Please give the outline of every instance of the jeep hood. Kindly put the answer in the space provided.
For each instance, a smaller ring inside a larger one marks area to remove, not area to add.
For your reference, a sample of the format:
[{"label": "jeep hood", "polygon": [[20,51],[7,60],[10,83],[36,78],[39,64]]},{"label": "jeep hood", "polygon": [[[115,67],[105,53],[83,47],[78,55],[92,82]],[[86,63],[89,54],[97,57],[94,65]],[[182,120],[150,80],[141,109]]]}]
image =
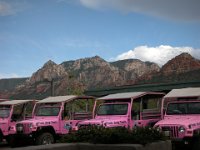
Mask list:
[{"label": "jeep hood", "polygon": [[111,125],[121,125],[125,124],[123,125],[127,124],[127,119],[125,118],[117,118],[119,119],[115,118],[114,119],[104,118],[99,118],[97,119],[92,119],[80,122],[79,125],[90,125],[88,124],[95,125],[101,125],[105,126],[106,124],[106,126]]},{"label": "jeep hood", "polygon": [[27,124],[35,124],[48,125],[48,124],[57,123],[58,122],[58,118],[44,118],[46,119],[42,118],[33,118],[35,119],[31,119],[18,122],[20,123]]},{"label": "jeep hood", "polygon": [[166,117],[162,120],[156,123],[156,125],[162,125],[160,126],[167,125],[180,125],[187,126],[193,124],[200,123],[200,116],[189,116],[185,115],[187,116],[174,116]]}]

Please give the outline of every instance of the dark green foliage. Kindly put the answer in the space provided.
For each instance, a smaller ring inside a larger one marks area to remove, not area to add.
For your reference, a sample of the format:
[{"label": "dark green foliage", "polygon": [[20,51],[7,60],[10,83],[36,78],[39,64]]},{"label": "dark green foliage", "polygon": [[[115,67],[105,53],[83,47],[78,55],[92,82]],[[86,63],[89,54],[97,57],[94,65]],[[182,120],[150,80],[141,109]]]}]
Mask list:
[{"label": "dark green foliage", "polygon": [[142,145],[149,143],[161,140],[166,140],[165,136],[161,133],[155,129],[150,127],[138,128],[140,127],[133,129],[131,133],[132,134],[131,138],[132,136],[132,140],[134,141],[134,143],[144,144]]},{"label": "dark green foliage", "polygon": [[12,90],[17,86],[24,83],[28,78],[12,78],[8,79],[0,79],[0,91],[11,90]]},{"label": "dark green foliage", "polygon": [[128,143],[137,144],[141,144],[145,145],[145,144],[157,141],[164,140],[165,140],[165,137],[161,133],[156,130],[152,128],[147,127],[141,128],[134,128],[133,131],[123,127],[111,128],[107,128],[101,127],[91,126],[89,127],[84,127],[78,130],[77,132],[69,134],[66,135],[61,138],[61,142],[65,143],[66,142],[87,142],[92,143],[111,144]]},{"label": "dark green foliage", "polygon": [[170,83],[168,82],[172,83],[175,82],[173,83],[186,82],[199,82],[200,78],[199,73],[200,75],[200,69],[196,69],[198,70],[191,70],[187,72],[179,73],[174,72],[174,73],[171,74],[166,76],[167,75],[161,74],[163,73],[154,74],[150,80],[142,80],[138,81],[138,84],[156,83]]}]

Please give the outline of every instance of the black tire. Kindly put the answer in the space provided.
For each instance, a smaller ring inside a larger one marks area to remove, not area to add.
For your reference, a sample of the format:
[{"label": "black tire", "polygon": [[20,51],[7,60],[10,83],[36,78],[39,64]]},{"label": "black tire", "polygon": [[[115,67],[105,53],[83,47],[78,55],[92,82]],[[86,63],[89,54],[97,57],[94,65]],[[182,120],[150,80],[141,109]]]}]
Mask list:
[{"label": "black tire", "polygon": [[7,141],[10,147],[12,147],[12,148],[20,146],[19,142],[18,144],[18,139],[13,135],[14,136],[9,136],[7,139]]},{"label": "black tire", "polygon": [[1,135],[0,136],[0,143],[2,143],[3,139]]},{"label": "black tire", "polygon": [[192,146],[192,150],[200,150],[200,137],[197,137],[193,139]]},{"label": "black tire", "polygon": [[55,142],[55,138],[54,137],[51,133],[47,132],[45,132],[41,134],[37,137],[36,138],[36,145],[44,145],[53,144]]},{"label": "black tire", "polygon": [[[191,148],[189,144],[184,144],[184,141],[172,141],[172,150],[187,150],[191,150]],[[189,149],[188,148],[189,145]]]}]

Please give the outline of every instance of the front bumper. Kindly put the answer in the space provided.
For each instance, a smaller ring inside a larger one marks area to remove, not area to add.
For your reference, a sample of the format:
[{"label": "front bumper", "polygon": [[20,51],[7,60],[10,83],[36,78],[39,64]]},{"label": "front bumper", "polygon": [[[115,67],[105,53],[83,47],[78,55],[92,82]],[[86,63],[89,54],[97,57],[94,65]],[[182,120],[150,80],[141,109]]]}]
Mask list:
[{"label": "front bumper", "polygon": [[0,132],[0,142],[4,141],[3,140],[3,136]]},{"label": "front bumper", "polygon": [[4,136],[2,132],[1,131],[0,129],[0,143],[6,140],[8,136]]},{"label": "front bumper", "polygon": [[187,129],[186,128],[184,132],[180,132],[179,129],[180,126],[161,126],[160,128],[162,133],[164,134],[162,135],[166,135],[165,136],[173,141],[181,142],[188,141],[194,137],[194,132],[191,130]]},{"label": "front bumper", "polygon": [[30,141],[34,142],[35,138],[35,134],[11,134],[12,135],[9,135],[10,140],[11,138],[11,142],[14,138],[14,140],[17,139],[17,141],[22,141],[26,142],[29,141],[30,143]]}]

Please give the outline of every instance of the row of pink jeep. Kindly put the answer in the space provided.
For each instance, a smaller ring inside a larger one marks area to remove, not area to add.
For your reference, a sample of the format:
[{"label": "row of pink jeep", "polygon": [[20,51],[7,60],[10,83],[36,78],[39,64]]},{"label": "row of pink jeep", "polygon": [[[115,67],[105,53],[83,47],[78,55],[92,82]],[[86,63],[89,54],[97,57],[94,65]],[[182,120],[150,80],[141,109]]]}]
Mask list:
[{"label": "row of pink jeep", "polygon": [[[13,113],[12,111],[5,117],[1,117],[2,112],[8,109],[14,109],[3,104],[7,103],[7,101],[0,103],[0,134],[4,138],[6,137],[11,146],[17,145],[21,137],[29,138],[37,144],[47,144],[54,143],[56,139],[62,135],[67,134],[71,131],[75,131],[84,126],[93,125],[108,127],[115,127],[122,126],[131,129],[138,125],[139,127],[148,126],[154,127],[168,136],[173,140],[181,140],[190,139],[199,134],[200,128],[200,102],[200,88],[184,88],[186,89],[173,90],[166,95],[164,93],[152,92],[135,92],[112,94],[99,98],[94,101],[94,97],[88,96],[65,96],[51,97],[38,101],[33,109],[32,118],[26,119],[27,115],[24,116],[23,121],[19,121],[16,123],[12,118]],[[10,120],[7,125],[7,130],[1,124],[6,124],[6,120]],[[23,109],[27,110],[25,106],[21,109],[23,113],[25,112]],[[180,111],[185,107],[185,112]]]},{"label": "row of pink jeep", "polygon": [[[161,100],[165,93],[147,92],[132,92],[128,93],[113,94],[97,99],[94,104],[94,97],[88,96],[65,96],[51,97],[38,101],[35,106],[33,111],[32,118],[27,119],[25,114],[23,118],[22,118],[13,120],[14,116],[16,116],[16,111],[15,114],[13,109],[18,110],[18,118],[19,118],[20,114],[25,113],[28,109],[24,106],[20,109],[15,108],[21,104],[15,104],[14,101],[7,101],[0,103],[1,108],[0,113],[6,114],[5,112],[7,109],[7,115],[4,115],[1,122],[4,123],[7,128],[0,128],[4,139],[5,137],[10,145],[14,146],[19,143],[21,139],[30,139],[37,144],[47,144],[54,143],[57,138],[72,131],[76,131],[79,127],[84,126],[89,124],[102,125],[106,127],[111,127],[124,126],[130,129],[135,126],[147,126],[145,125],[153,126],[157,121],[161,119],[161,112],[160,110]],[[7,105],[12,102],[12,105]],[[24,104],[26,104],[24,100]]]}]

